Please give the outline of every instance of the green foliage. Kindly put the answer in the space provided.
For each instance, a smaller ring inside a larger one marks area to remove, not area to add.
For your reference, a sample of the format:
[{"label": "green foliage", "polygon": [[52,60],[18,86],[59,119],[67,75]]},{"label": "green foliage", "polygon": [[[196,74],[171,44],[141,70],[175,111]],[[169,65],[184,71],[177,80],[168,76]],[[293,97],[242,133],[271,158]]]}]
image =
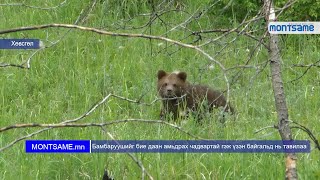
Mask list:
[{"label": "green foliage", "polygon": [[145,12],[145,10],[150,8],[149,0],[105,0],[100,2],[105,6],[106,13],[110,13],[109,12],[114,16],[121,18],[130,18],[142,12]]},{"label": "green foliage", "polygon": [[[243,21],[245,18],[249,19],[257,15],[263,4],[263,2],[259,0],[222,0],[217,2],[215,1],[210,2],[209,4],[216,4],[210,11],[212,15],[212,18],[214,18],[218,21],[226,22],[226,20],[231,21],[235,21],[239,23]],[[299,0],[294,3],[291,7],[284,10],[278,20],[281,21],[318,21],[320,16],[320,1],[314,0]],[[278,0],[274,2],[276,8],[281,8],[288,4],[288,0]]]},{"label": "green foliage", "polygon": [[[300,1],[296,1],[292,7],[286,10],[285,11],[283,15],[281,15],[279,20],[292,21],[319,21],[320,13],[320,1],[316,0],[298,0]],[[275,1],[277,7],[283,7],[287,2],[288,1],[282,0],[283,1]]]},{"label": "green foliage", "polygon": [[216,21],[228,22],[232,21],[241,22],[246,18],[248,19],[251,18],[256,15],[259,10],[261,6],[261,2],[258,0],[253,1],[251,0],[223,0],[219,1],[213,1],[208,5],[215,4],[210,10],[210,12],[215,19],[217,19]]}]

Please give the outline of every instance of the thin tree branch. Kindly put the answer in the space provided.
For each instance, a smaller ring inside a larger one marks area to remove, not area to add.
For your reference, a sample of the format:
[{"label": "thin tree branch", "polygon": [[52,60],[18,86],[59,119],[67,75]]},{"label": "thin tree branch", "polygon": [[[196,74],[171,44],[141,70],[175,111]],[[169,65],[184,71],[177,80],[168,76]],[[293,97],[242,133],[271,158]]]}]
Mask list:
[{"label": "thin tree branch", "polygon": [[[256,134],[264,130],[270,128],[274,128],[272,129],[276,128],[277,130],[277,126],[275,125],[271,126],[267,126],[257,130],[254,132]],[[1,131],[0,130],[0,132],[1,132]]]},{"label": "thin tree branch", "polygon": [[226,73],[226,69],[223,65],[223,64],[218,61],[211,56],[202,49],[200,47],[184,43],[167,38],[159,36],[148,35],[142,34],[118,33],[106,31],[94,28],[81,26],[77,25],[67,24],[45,24],[47,25],[43,25],[24,27],[16,28],[4,30],[0,31],[0,34],[4,34],[23,31],[37,30],[41,29],[52,28],[67,28],[83,30],[105,35],[113,36],[128,37],[138,38],[151,39],[160,40],[168,42],[184,47],[196,50],[197,51],[218,65],[222,70],[225,82],[226,82],[227,90],[227,103],[228,105],[230,94],[230,86]]},{"label": "thin tree branch", "polygon": [[[315,63],[306,65],[302,64],[295,64],[291,66],[293,67],[320,67],[320,65],[318,65]],[[319,62],[319,61],[318,60],[318,62]]]},{"label": "thin tree branch", "polygon": [[[93,105],[90,109],[80,116],[74,119],[66,120],[56,124],[43,124],[35,123],[23,124],[19,124],[11,125],[6,127],[0,128],[0,133],[6,131],[13,129],[22,128],[44,127],[44,129],[39,130],[25,136],[23,136],[11,142],[5,146],[1,148],[0,147],[0,152],[6,149],[23,140],[34,136],[45,131],[55,128],[74,127],[102,127],[114,124],[129,122],[133,122],[154,123],[158,123],[167,125],[180,131],[196,139],[204,139],[202,138],[194,135],[184,130],[179,126],[171,123],[160,120],[153,120],[135,119],[131,119],[119,120],[111,121],[104,123],[86,123],[78,124],[80,123],[75,124],[75,122],[79,121],[85,118],[91,114],[93,112],[100,106],[106,102],[110,97],[114,97],[123,100],[133,103],[137,103],[141,101],[139,100],[133,100],[119,96],[111,94],[109,94],[106,96],[101,100]],[[139,103],[141,104],[148,105],[153,103],[157,101],[159,99],[157,99],[149,103]],[[177,97],[180,98],[182,97]]]},{"label": "thin tree branch", "polygon": [[316,63],[317,65],[320,61],[320,58],[319,60],[312,64],[307,66],[307,69],[298,77],[288,82],[291,83],[298,80],[304,76],[312,67],[316,66]]},{"label": "thin tree branch", "polygon": [[[126,153],[135,163],[136,161],[136,163],[139,167],[141,170],[142,174],[141,179],[144,179],[145,173],[148,176],[150,180],[153,180],[154,179],[151,175],[146,169],[141,161],[132,153]],[[106,132],[109,137],[117,143],[119,144],[116,139],[115,139],[111,133],[107,132]]]},{"label": "thin tree branch", "polygon": [[66,0],[62,2],[55,6],[51,7],[43,7],[28,5],[24,3],[12,3],[0,4],[0,6],[20,6],[28,8],[38,9],[43,10],[52,10],[60,7],[66,3],[68,1]]},{"label": "thin tree branch", "polygon": [[205,34],[209,33],[213,33],[217,32],[224,33],[232,32],[240,34],[247,36],[256,41],[260,42],[264,47],[268,49],[269,48],[268,45],[267,45],[263,42],[261,42],[261,39],[259,39],[256,37],[250,34],[252,32],[241,31],[237,29],[236,30],[232,29],[213,29],[211,30],[206,30],[196,31],[192,32],[192,35]]},{"label": "thin tree branch", "polygon": [[293,123],[299,126],[291,126],[291,128],[297,128],[303,130],[305,133],[309,134],[308,135],[315,144],[316,148],[320,151],[320,146],[319,142],[313,134],[310,129],[307,128],[307,127],[300,124],[294,121],[290,121]]},{"label": "thin tree branch", "polygon": [[108,126],[116,124],[132,122],[150,123],[155,124],[163,124],[178,130],[187,135],[195,139],[204,140],[209,140],[195,135],[185,130],[181,127],[177,125],[161,120],[155,120],[135,119],[125,119],[123,120],[116,120],[103,123],[67,123],[47,124],[39,124],[35,123],[23,124],[17,124],[1,128],[0,131],[1,133],[12,129],[27,128],[45,127],[45,128],[35,132],[19,138],[8,144],[0,149],[0,152],[12,146],[20,141],[31,137],[35,135],[54,128],[68,128],[89,127],[101,127]]},{"label": "thin tree branch", "polygon": [[[5,66],[1,66],[1,64],[0,63],[0,67],[7,67],[11,66],[12,67],[16,67],[30,69],[31,67],[31,65],[32,57],[36,54],[42,50],[46,49],[44,48],[49,48],[55,46],[57,44],[70,33],[72,29],[70,29],[61,36],[55,42],[51,42],[51,45],[50,45],[46,47],[42,44],[42,41],[40,41],[40,49],[35,50],[29,57],[25,62],[20,65],[14,64],[8,64]],[[74,24],[78,24],[80,20],[83,22],[83,19],[89,14],[84,15],[83,16],[84,12],[83,9],[80,14]],[[89,12],[88,13],[91,11],[94,6],[96,2],[96,0],[94,0],[93,5],[92,3],[91,8]]]},{"label": "thin tree branch", "polygon": [[27,68],[25,66],[16,64],[6,63],[0,63],[0,67],[16,67],[24,69]]}]

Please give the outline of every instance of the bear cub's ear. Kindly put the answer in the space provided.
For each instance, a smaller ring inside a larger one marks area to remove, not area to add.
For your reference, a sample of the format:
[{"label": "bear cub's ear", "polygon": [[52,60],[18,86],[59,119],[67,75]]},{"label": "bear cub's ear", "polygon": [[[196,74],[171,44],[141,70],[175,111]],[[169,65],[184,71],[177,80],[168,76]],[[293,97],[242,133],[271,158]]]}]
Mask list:
[{"label": "bear cub's ear", "polygon": [[177,75],[181,80],[186,81],[187,75],[185,72],[179,72]]},{"label": "bear cub's ear", "polygon": [[158,80],[162,79],[163,77],[167,75],[167,73],[163,70],[159,70],[158,73]]}]

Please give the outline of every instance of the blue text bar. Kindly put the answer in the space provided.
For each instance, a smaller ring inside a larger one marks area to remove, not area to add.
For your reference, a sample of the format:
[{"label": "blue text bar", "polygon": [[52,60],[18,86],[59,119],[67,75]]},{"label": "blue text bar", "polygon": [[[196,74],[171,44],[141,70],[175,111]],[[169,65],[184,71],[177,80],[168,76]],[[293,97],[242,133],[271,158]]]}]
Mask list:
[{"label": "blue text bar", "polygon": [[26,143],[26,152],[29,153],[99,153],[310,153],[310,142],[306,140],[283,141],[279,140],[91,140],[27,140]]},{"label": "blue text bar", "polygon": [[40,47],[40,40],[38,39],[0,39],[0,49],[39,49]]},{"label": "blue text bar", "polygon": [[25,144],[27,153],[90,153],[91,148],[90,147],[90,140],[26,140]]},{"label": "blue text bar", "polygon": [[310,142],[306,140],[285,141],[277,140],[209,140],[121,140],[117,141],[113,140],[102,140],[96,141],[92,140],[91,143],[91,152],[106,153],[151,153],[310,153]]}]

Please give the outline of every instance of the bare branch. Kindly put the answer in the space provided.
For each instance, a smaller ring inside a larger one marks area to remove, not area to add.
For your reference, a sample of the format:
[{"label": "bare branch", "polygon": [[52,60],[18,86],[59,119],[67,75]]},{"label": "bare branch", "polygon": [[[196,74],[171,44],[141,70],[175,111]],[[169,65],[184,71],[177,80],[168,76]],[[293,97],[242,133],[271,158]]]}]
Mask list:
[{"label": "bare branch", "polygon": [[[320,151],[320,146],[319,142],[313,134],[310,129],[305,126],[302,125],[294,121],[290,120],[287,121],[295,124],[299,126],[290,126],[291,129],[297,128],[295,129],[300,129],[306,133],[308,134],[308,135],[315,144],[316,148]],[[272,125],[274,126],[267,126],[255,131],[254,133],[257,134],[255,133],[261,132],[261,131],[269,128],[273,128],[278,129],[278,126],[276,125]]]},{"label": "bare branch", "polygon": [[[25,62],[20,65],[14,64],[10,64],[2,63],[6,65],[2,66],[0,63],[0,67],[17,67],[25,69],[29,69],[31,68],[31,64],[30,64],[32,60],[32,57],[40,51],[46,49],[44,48],[49,48],[55,46],[57,44],[70,33],[72,29],[69,29],[69,30],[59,37],[55,42],[51,42],[51,45],[44,47],[44,46],[40,40],[40,49],[35,50],[29,57]],[[84,11],[82,10],[80,14],[74,24],[76,24],[77,25],[80,21],[80,19],[82,23],[83,22],[85,18],[86,18],[88,14],[85,15]],[[94,7],[96,3],[96,0],[94,0],[88,13],[91,12]]]},{"label": "bare branch", "polygon": [[233,29],[213,29],[211,30],[206,30],[196,31],[192,32],[192,35],[196,35],[204,33],[204,34],[211,33],[219,32],[222,33],[226,33],[226,34],[230,32],[233,32],[247,36],[254,40],[259,42],[260,43],[268,49],[269,48],[266,44],[256,37],[252,35],[251,36],[251,32],[239,31],[241,30]]},{"label": "bare branch", "polygon": [[284,11],[285,10],[290,7],[296,2],[298,1],[296,0],[289,0],[284,6],[276,11],[276,12],[280,12],[277,14],[276,20]]},{"label": "bare branch", "polygon": [[81,23],[80,24],[84,23],[87,19],[89,15],[93,10],[96,5],[97,1],[98,0],[93,0],[91,4],[85,9],[87,10],[82,10],[82,11],[79,16],[77,21],[73,24],[77,24]]},{"label": "bare branch", "polygon": [[22,3],[12,3],[0,4],[0,6],[20,6],[30,8],[44,10],[52,10],[60,7],[66,3],[67,1],[68,0],[64,0],[64,1],[55,6],[51,7],[42,7],[29,5]]},{"label": "bare branch", "polygon": [[187,25],[198,13],[199,9],[197,9],[193,14],[182,23],[179,24],[172,28],[168,31],[163,34],[164,35],[166,35],[170,32],[175,30],[179,27],[181,27],[186,28],[184,27],[186,23]]},{"label": "bare branch", "polygon": [[[271,128],[276,128],[277,130],[277,126],[275,125],[271,126],[267,126],[257,130],[254,132],[256,134],[266,129]],[[0,132],[1,132],[1,131],[0,130]]]},{"label": "bare branch", "polygon": [[116,33],[102,30],[94,28],[75,25],[69,24],[45,24],[47,25],[43,25],[24,27],[16,28],[5,30],[0,31],[0,34],[4,34],[23,31],[36,30],[50,28],[54,28],[52,27],[59,28],[67,28],[76,29],[93,32],[100,34],[112,36],[128,37],[139,38],[151,39],[160,40],[168,42],[184,47],[196,50],[202,54],[210,60],[217,64],[222,70],[227,87],[227,103],[229,102],[230,92],[230,85],[226,74],[226,70],[222,63],[216,60],[202,49],[200,47],[184,43],[167,38],[159,36],[148,35],[142,34],[119,33]]},{"label": "bare branch", "polygon": [[53,128],[68,128],[87,127],[99,127],[108,126],[116,124],[132,122],[138,122],[156,124],[163,124],[174,128],[196,139],[205,139],[192,134],[184,130],[179,126],[162,120],[155,120],[135,119],[124,119],[122,120],[116,120],[110,121],[103,123],[67,123],[47,124],[31,123],[23,124],[19,124],[11,125],[6,127],[0,128],[0,133],[13,129],[26,128],[34,128],[38,127]]},{"label": "bare branch", "polygon": [[319,142],[316,138],[311,131],[311,130],[304,126],[294,121],[290,121],[293,123],[299,126],[291,126],[291,128],[297,128],[302,130],[306,133],[308,134],[308,135],[315,144],[316,148],[320,151],[320,146]]},{"label": "bare branch", "polygon": [[246,28],[250,23],[254,22],[263,18],[263,16],[261,15],[256,15],[256,16],[249,20],[245,21],[244,21],[238,25],[238,26],[234,28],[229,30],[230,31],[225,32],[221,35],[217,37],[214,39],[208,41],[198,46],[200,47],[204,46],[208,44],[216,41],[222,38],[223,37],[228,36],[226,35],[233,33],[231,32],[235,32],[238,31],[239,28],[244,25],[245,27],[240,31],[239,32],[239,34],[244,32]]},{"label": "bare branch", "polygon": [[68,120],[66,120],[60,123],[61,124],[70,123],[78,121],[88,116],[93,112],[101,105],[109,99],[112,95],[113,94],[109,94],[102,99],[102,100],[95,104],[86,112],[82,115],[74,119]]},{"label": "bare branch", "polygon": [[207,140],[204,138],[202,138],[191,133],[185,130],[181,127],[177,125],[165,121],[159,120],[155,120],[135,119],[125,119],[123,120],[117,120],[111,121],[104,123],[63,123],[67,121],[65,121],[61,123],[53,124],[39,124],[35,123],[23,124],[18,124],[5,127],[1,128],[0,131],[1,132],[7,131],[11,129],[25,128],[44,127],[46,127],[45,128],[35,132],[19,138],[8,144],[0,149],[0,152],[10,147],[20,141],[31,137],[35,135],[54,128],[67,128],[88,127],[101,127],[108,126],[121,123],[135,122],[148,123],[159,124],[163,124],[178,130],[184,133],[193,138],[203,140]]},{"label": "bare branch", "polygon": [[320,67],[320,65],[316,65],[314,62],[314,64],[310,64],[306,65],[302,64],[295,64],[291,66],[293,67],[311,67],[309,66],[314,67]]},{"label": "bare branch", "polygon": [[4,63],[0,63],[0,67],[16,67],[24,69],[27,68],[25,66],[16,64]]},{"label": "bare branch", "polygon": [[[119,96],[111,94],[109,94],[106,96],[101,100],[95,104],[87,111],[82,115],[74,119],[66,120],[56,124],[39,124],[35,123],[23,124],[19,124],[11,125],[6,127],[0,128],[0,133],[6,131],[13,129],[22,128],[44,127],[44,129],[39,130],[25,136],[23,136],[11,142],[5,146],[1,148],[0,147],[0,152],[6,149],[23,140],[34,136],[45,131],[55,128],[78,127],[102,127],[120,123],[131,122],[153,123],[164,124],[171,127],[176,129],[196,139],[205,139],[192,134],[184,130],[180,126],[167,122],[160,120],[155,120],[133,119],[128,119],[111,121],[104,123],[84,123],[80,124],[78,123],[76,124],[74,123],[85,118],[91,114],[93,112],[100,106],[106,102],[110,97],[114,97],[123,100],[134,103],[137,103],[141,100],[133,100]],[[139,103],[141,104],[148,105],[154,103],[157,99],[153,101],[151,102],[153,103]]]},{"label": "bare branch", "polygon": [[160,36],[156,36],[141,34],[120,33],[116,33],[102,30],[94,28],[81,26],[70,24],[47,24],[45,25],[33,26],[16,28],[5,30],[0,31],[0,34],[5,34],[10,33],[23,31],[36,30],[50,28],[56,27],[57,28],[66,28],[77,29],[81,30],[94,32],[100,34],[112,36],[131,37],[136,37],[148,39],[153,39],[166,41],[171,43],[179,45],[187,48],[198,49],[200,49],[198,47],[180,42],[167,38],[162,37]]},{"label": "bare branch", "polygon": [[46,129],[42,129],[34,132],[25,136],[20,137],[9,143],[3,147],[0,148],[0,152],[2,152],[4,150],[9,148],[19,142],[26,139],[34,136],[41,133],[51,129],[52,128],[44,128]]},{"label": "bare branch", "polygon": [[[251,60],[252,59],[254,54],[259,47],[262,43],[264,39],[267,35],[267,31],[266,30],[264,34],[260,39],[260,41],[256,44],[255,48],[251,51],[249,56],[247,60],[246,61],[243,66],[244,66],[248,65]],[[257,72],[250,80],[250,82],[251,86],[254,80],[257,76],[260,73],[264,70],[269,61],[264,62],[266,63],[262,63],[265,64],[260,70],[256,68]],[[241,75],[243,71],[244,68],[243,68],[235,74],[232,79],[231,84],[235,83],[240,76],[241,78]]]},{"label": "bare branch", "polygon": [[[304,76],[312,67],[319,66],[315,64],[318,64],[320,61],[319,59],[318,61],[317,61],[314,63],[310,65],[306,66],[308,68],[301,74],[303,75],[301,75],[295,79],[294,79],[288,82],[291,83],[298,80]],[[297,67],[299,67],[298,65]]]},{"label": "bare branch", "polygon": [[40,51],[44,49],[45,48],[40,48],[42,49],[38,49],[31,54],[26,62],[22,64],[22,65],[26,64],[26,68],[29,69],[31,68],[30,62],[31,62],[33,56]]},{"label": "bare branch", "polygon": [[[125,153],[129,156],[130,156],[133,161],[137,163],[136,164],[140,167],[142,174],[142,179],[144,179],[144,175],[147,174],[148,178],[149,176],[149,179],[153,180],[154,179],[151,175],[146,169],[141,161],[132,153]],[[120,144],[115,139],[111,133],[107,132],[107,135],[113,140],[117,143]]]}]

